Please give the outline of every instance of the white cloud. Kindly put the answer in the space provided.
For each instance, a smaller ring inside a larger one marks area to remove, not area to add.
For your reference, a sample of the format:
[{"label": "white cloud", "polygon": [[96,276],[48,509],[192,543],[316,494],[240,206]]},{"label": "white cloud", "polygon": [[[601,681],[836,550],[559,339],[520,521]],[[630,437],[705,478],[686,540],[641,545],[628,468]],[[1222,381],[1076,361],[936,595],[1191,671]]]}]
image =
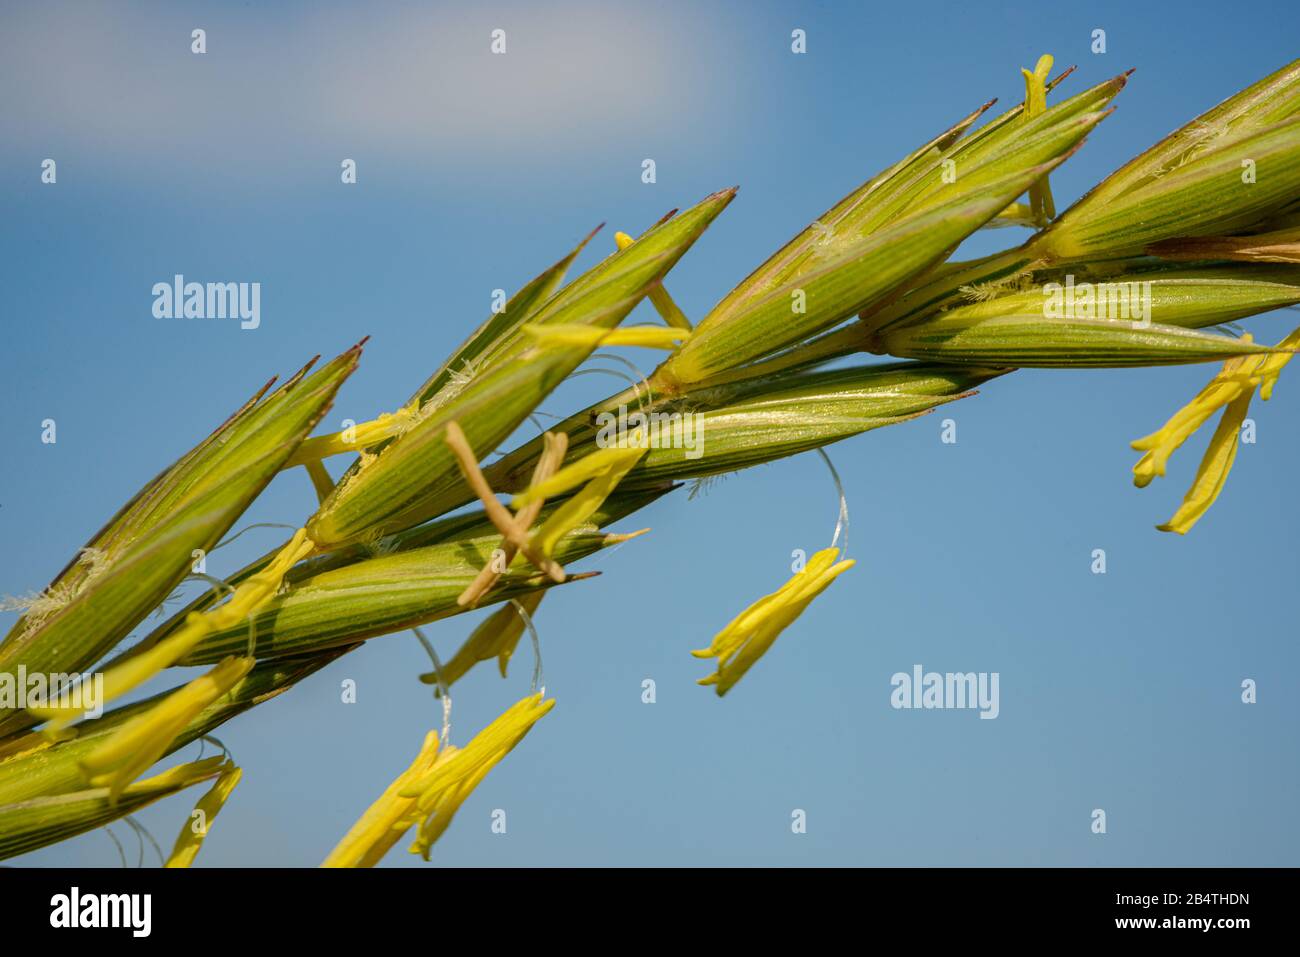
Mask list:
[{"label": "white cloud", "polygon": [[[162,154],[228,169],[319,148],[353,147],[366,154],[432,149],[474,164],[499,159],[524,166],[532,159],[572,155],[599,139],[670,121],[699,120],[706,105],[691,93],[708,79],[694,66],[711,58],[706,31],[683,29],[681,19],[652,4],[608,8],[591,3],[534,4],[477,11],[472,4],[420,9],[361,4],[354,7],[215,6],[202,12],[176,6],[40,5],[9,13],[0,35],[0,87],[7,91],[0,136],[20,148],[73,147],[129,160]],[[207,55],[190,53],[190,30],[198,26],[207,30]],[[490,32],[497,27],[506,30],[507,54],[489,53]]]}]

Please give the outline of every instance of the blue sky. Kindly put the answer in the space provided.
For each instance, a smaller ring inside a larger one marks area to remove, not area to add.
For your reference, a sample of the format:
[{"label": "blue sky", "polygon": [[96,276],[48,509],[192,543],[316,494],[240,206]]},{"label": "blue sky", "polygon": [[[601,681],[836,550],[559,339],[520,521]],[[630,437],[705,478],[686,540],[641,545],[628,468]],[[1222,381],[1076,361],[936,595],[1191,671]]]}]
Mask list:
[{"label": "blue sky", "polygon": [[[673,273],[669,287],[693,319],[839,197],[993,95],[1008,105],[1024,93],[1019,68],[1046,52],[1079,67],[1069,91],[1136,67],[1116,111],[1052,179],[1062,207],[1137,151],[1295,56],[1295,4],[9,4],[0,16],[0,263],[4,263],[4,345],[0,348],[0,594],[42,587],[136,489],[217,424],[269,376],[372,336],[330,426],[394,409],[488,311],[492,289],[515,289],[602,222],[637,233],[670,209],[739,183],[733,203]],[[687,652],[788,576],[791,551],[826,545],[837,507],[824,466],[813,455],[737,474],[689,502],[683,492],[620,527],[654,533],[589,562],[602,578],[555,590],[537,619],[555,708],[470,799],[426,866],[399,848],[386,864],[428,867],[448,864],[1294,865],[1300,858],[1294,481],[1300,390],[1288,376],[1256,407],[1258,442],[1244,447],[1220,503],[1186,539],[1153,528],[1175,510],[1199,459],[1205,435],[1175,456],[1167,478],[1139,492],[1127,443],[1159,425],[1207,379],[1212,369],[1021,373],[985,385],[979,397],[831,448],[852,509],[851,554],[857,561],[724,701],[693,681],[708,671]],[[219,733],[246,771],[199,864],[314,865],[408,760],[438,718],[417,641],[407,633],[378,639]],[[259,329],[154,318],[150,288],[179,272],[199,281],[260,281],[263,321]],[[1001,715],[980,721],[973,711],[894,711],[889,677],[920,663],[928,670],[999,672]],[[453,738],[461,743],[527,690],[528,654],[504,682],[486,665],[457,688]],[[315,501],[305,474],[285,474],[241,521],[302,523]],[[24,859],[28,863],[114,866],[108,837],[92,833]],[[212,559],[217,575],[279,541],[274,530],[252,532]],[[166,844],[196,795],[163,801],[140,816]],[[577,380],[544,407],[563,414],[614,388],[594,377]],[[449,655],[479,619],[462,617],[429,629]],[[1280,312],[1247,324],[1273,342],[1298,313]],[[1021,238],[1009,230],[974,238],[967,252],[985,252]],[[958,443],[940,442],[940,419],[958,421]],[[807,30],[808,53],[790,53],[790,30]],[[506,29],[507,55],[491,56],[489,34]],[[57,160],[58,183],[40,183],[40,161]],[[58,421],[58,444],[40,442],[42,419]],[[1242,679],[1259,683],[1259,703],[1239,701]],[[190,53],[190,31],[207,30],[207,54]],[[355,159],[359,182],[340,184],[340,162]],[[358,703],[340,703],[340,682],[358,682]],[[1090,573],[1093,549],[1107,551],[1107,574]],[[1093,808],[1109,817],[1106,835],[1089,831]],[[641,160],[654,158],[658,182],[641,182]],[[657,682],[657,703],[641,703],[642,680]],[[807,812],[807,833],[790,831],[792,810]],[[1090,52],[1092,30],[1105,29],[1107,50]],[[494,809],[507,811],[507,833],[490,829]]]}]

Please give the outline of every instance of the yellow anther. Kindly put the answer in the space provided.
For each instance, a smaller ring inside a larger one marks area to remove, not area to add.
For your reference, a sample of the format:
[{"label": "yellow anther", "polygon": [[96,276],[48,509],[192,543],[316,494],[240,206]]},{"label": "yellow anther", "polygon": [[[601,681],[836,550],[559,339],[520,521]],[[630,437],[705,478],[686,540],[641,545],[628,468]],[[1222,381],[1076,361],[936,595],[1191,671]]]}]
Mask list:
[{"label": "yellow anther", "polygon": [[371,867],[378,863],[412,825],[407,819],[415,803],[415,797],[402,797],[402,790],[429,771],[439,757],[439,733],[431,730],[426,736],[420,750],[412,764],[394,781],[368,809],[331,852],[321,866],[330,868]]},{"label": "yellow anther", "polygon": [[[1132,443],[1133,449],[1146,452],[1134,467],[1134,483],[1143,488],[1156,477],[1165,475],[1168,458],[1220,408],[1224,412],[1200,464],[1194,481],[1178,510],[1168,523],[1156,527],[1160,530],[1186,534],[1208,510],[1220,494],[1235,460],[1240,431],[1256,387],[1260,388],[1261,399],[1268,400],[1280,373],[1300,346],[1300,328],[1278,343],[1278,351],[1261,356],[1254,355],[1229,358],[1215,376],[1189,403],[1179,410],[1157,431]],[[1249,343],[1253,338],[1247,333],[1242,339]]]},{"label": "yellow anther", "polygon": [[[452,658],[443,665],[440,671],[421,674],[419,679],[426,684],[442,684],[449,687],[465,675],[476,664],[496,657],[501,677],[506,677],[508,664],[525,628],[525,619],[512,603],[507,603],[479,624]],[[517,600],[530,617],[535,614],[545,594],[542,589],[525,595]]]},{"label": "yellow anther", "polygon": [[614,473],[625,474],[648,450],[642,447],[622,448],[612,446],[594,451],[559,470],[553,475],[539,483],[533,485],[513,497],[511,506],[520,509],[539,499],[552,498],[578,487],[597,477]]},{"label": "yellow anther", "polygon": [[853,560],[836,561],[840,551],[835,548],[828,548],[814,554],[803,568],[776,592],[759,599],[733,619],[714,639],[709,648],[691,652],[697,657],[718,659],[717,672],[697,682],[703,685],[714,685],[719,696],[725,695],[771,646],[779,636],[835,578],[856,564]]},{"label": "yellow anther", "polygon": [[252,668],[254,661],[250,658],[228,657],[204,675],[186,684],[116,730],[81,762],[82,772],[93,787],[108,787],[113,801],[131,782],[166,753],[167,749],[189,722],[203,710],[236,685]]},{"label": "yellow anther", "polygon": [[196,857],[214,820],[241,779],[243,770],[232,765],[217,780],[206,794],[197,802],[193,811],[182,827],[171,853],[164,866],[168,868],[188,868]]},{"label": "yellow anther", "polygon": [[446,830],[459,807],[490,770],[518,744],[538,720],[554,706],[554,699],[544,700],[539,692],[519,701],[477,735],[462,749],[444,748],[429,770],[408,780],[397,792],[400,797],[414,799],[414,805],[397,826],[404,829],[424,817],[418,836],[410,850],[428,859],[432,845]]}]

